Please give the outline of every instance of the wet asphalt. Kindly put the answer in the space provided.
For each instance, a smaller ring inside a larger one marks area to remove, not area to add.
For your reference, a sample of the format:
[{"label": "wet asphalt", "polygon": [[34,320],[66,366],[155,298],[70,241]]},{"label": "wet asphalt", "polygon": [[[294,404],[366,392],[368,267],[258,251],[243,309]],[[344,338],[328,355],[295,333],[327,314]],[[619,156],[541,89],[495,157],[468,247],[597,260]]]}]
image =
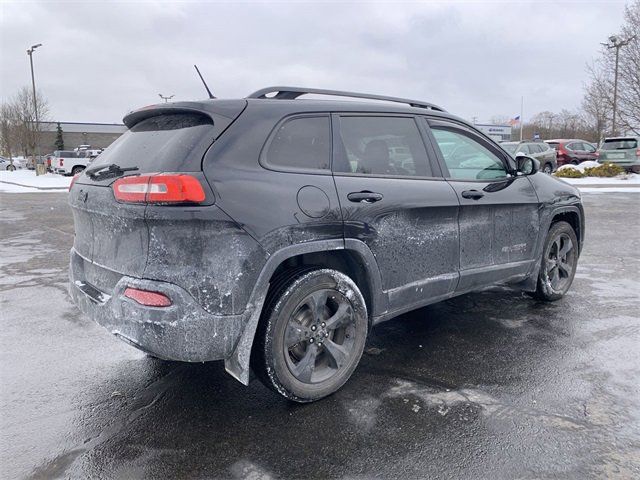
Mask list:
[{"label": "wet asphalt", "polygon": [[65,193],[0,194],[0,478],[259,478],[640,478],[640,194],[586,194],[587,240],[573,287],[565,298],[553,304],[539,303],[521,293],[502,288],[471,294],[407,314],[375,327],[358,370],[343,389],[328,399],[309,405],[290,404],[255,381],[246,388],[225,373],[221,362],[190,365],[157,361],[129,347],[77,312],[66,294],[68,252],[73,240],[73,225]]}]

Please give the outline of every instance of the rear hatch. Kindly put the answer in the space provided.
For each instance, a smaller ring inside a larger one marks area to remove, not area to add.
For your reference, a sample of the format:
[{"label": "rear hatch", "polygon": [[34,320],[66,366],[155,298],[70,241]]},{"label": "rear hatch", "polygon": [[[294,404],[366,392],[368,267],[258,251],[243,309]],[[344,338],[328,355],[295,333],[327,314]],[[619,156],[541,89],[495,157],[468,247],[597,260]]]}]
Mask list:
[{"label": "rear hatch", "polygon": [[212,101],[179,103],[149,107],[130,113],[124,120],[129,130],[104,151],[75,181],[70,192],[69,201],[73,212],[75,227],[74,249],[82,259],[85,281],[106,292],[111,291],[122,275],[142,277],[147,261],[150,237],[145,217],[147,203],[130,203],[116,200],[113,184],[120,179],[162,173],[185,173],[199,179],[206,193],[204,204],[213,202],[213,197],[202,173],[202,160],[208,148],[242,112],[246,105],[245,100],[229,101]]},{"label": "rear hatch", "polygon": [[637,160],[640,154],[640,150],[637,139],[632,137],[625,138],[615,138],[605,139],[601,147],[599,157],[600,161],[604,161],[616,163],[626,163]]}]

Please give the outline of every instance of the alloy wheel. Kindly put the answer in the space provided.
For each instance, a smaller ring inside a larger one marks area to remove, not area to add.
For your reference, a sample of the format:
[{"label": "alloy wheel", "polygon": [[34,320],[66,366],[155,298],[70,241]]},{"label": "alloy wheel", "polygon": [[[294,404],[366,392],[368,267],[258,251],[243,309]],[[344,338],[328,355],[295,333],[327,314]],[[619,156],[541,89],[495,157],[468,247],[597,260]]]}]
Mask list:
[{"label": "alloy wheel", "polygon": [[285,329],[284,350],[287,367],[298,381],[309,384],[322,383],[335,375],[343,368],[349,365],[355,343],[355,318],[351,302],[342,293],[332,289],[322,289],[314,292],[303,299],[290,317]]},{"label": "alloy wheel", "polygon": [[570,237],[565,233],[561,233],[553,240],[549,246],[545,261],[547,276],[552,288],[556,291],[561,291],[567,287],[571,282],[575,265],[575,247]]}]

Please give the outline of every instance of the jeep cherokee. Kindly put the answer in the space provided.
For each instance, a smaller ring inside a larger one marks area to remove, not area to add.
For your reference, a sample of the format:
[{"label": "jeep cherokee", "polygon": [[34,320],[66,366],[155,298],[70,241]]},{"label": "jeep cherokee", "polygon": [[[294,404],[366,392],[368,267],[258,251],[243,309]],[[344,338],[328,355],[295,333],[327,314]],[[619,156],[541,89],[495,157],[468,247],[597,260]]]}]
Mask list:
[{"label": "jeep cherokee", "polygon": [[[70,293],[78,307],[114,335],[157,358],[186,362],[224,360],[227,372],[246,385],[252,371],[271,389],[296,402],[314,401],[337,391],[357,368],[370,327],[413,309],[499,283],[511,285],[549,302],[565,295],[573,280],[584,237],[584,215],[578,190],[562,181],[538,172],[539,162],[524,156],[514,159],[495,142],[463,120],[427,102],[357,93],[275,86],[261,90],[243,99],[166,103],[130,112],[123,120],[129,130],[100,155],[92,166],[74,178],[69,195],[76,232],[70,263]],[[332,99],[299,99],[306,94],[329,95]],[[357,101],[334,100],[335,97],[356,97]]]}]

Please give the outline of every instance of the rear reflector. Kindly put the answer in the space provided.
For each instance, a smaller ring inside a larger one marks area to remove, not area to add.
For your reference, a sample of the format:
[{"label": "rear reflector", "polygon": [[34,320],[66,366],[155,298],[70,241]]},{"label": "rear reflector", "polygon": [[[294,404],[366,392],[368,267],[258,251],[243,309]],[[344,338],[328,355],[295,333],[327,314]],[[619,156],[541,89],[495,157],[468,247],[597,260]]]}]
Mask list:
[{"label": "rear reflector", "polygon": [[113,184],[113,189],[116,200],[127,203],[148,203],[161,204],[184,203],[202,203],[205,199],[205,193],[198,179],[190,175],[180,174],[162,174],[131,176],[119,179]]},{"label": "rear reflector", "polygon": [[172,305],[171,300],[165,295],[158,292],[147,291],[130,287],[127,287],[124,292],[124,296],[129,298],[144,306],[159,307],[167,307]]}]

